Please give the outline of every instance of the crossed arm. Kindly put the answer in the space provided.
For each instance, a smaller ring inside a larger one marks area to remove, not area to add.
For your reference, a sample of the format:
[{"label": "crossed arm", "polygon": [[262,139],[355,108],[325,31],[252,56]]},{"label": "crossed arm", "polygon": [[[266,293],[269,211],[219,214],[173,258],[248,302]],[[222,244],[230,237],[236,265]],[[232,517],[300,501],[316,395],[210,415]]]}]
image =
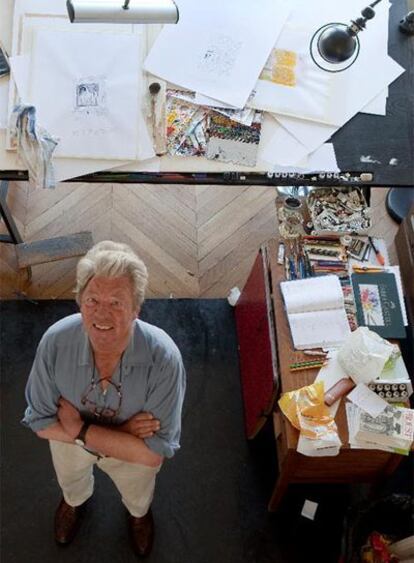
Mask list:
[{"label": "crossed arm", "polygon": [[[87,431],[86,440],[86,445],[93,450],[105,455],[124,461],[155,467],[162,463],[163,457],[157,454],[148,448],[143,439],[153,435],[159,428],[159,421],[149,413],[138,413],[123,424],[114,428],[110,427],[92,424]],[[36,433],[42,439],[55,440],[74,444],[74,439],[78,435],[83,424],[79,411],[69,402],[62,398],[59,400],[58,417],[59,421]]]}]

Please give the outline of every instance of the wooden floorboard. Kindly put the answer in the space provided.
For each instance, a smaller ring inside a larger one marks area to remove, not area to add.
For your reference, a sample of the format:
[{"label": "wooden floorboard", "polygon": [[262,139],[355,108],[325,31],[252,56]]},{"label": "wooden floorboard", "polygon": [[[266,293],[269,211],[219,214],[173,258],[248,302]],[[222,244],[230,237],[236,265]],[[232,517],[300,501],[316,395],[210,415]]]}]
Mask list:
[{"label": "wooden floorboard", "polygon": [[[276,234],[277,226],[275,207],[276,189],[272,187],[252,186],[213,186],[62,183],[53,190],[38,190],[31,188],[24,182],[13,182],[9,186],[8,204],[25,242],[66,235],[82,231],[91,231],[94,242],[109,239],[128,243],[147,264],[150,274],[148,297],[209,297],[226,297],[233,286],[242,288],[261,244]],[[32,284],[22,286],[22,275],[18,274],[14,245],[0,244],[0,299],[16,298],[16,293],[22,289],[32,299],[54,299],[73,298],[77,258],[73,258],[34,266]],[[371,232],[386,239],[391,259],[395,260],[393,241],[397,227],[385,210],[386,189],[373,189],[371,201],[374,226]],[[4,224],[0,222],[0,232],[5,232]]]}]

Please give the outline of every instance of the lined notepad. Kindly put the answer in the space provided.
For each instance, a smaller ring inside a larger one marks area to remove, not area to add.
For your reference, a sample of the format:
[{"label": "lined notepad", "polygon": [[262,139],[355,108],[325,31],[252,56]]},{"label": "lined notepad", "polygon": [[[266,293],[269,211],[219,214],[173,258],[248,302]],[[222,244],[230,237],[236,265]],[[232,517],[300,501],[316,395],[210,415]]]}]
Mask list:
[{"label": "lined notepad", "polygon": [[296,349],[337,347],[342,344],[346,337],[350,334],[350,330],[344,306],[344,299],[339,277],[332,275],[282,282],[281,287],[294,345]]}]

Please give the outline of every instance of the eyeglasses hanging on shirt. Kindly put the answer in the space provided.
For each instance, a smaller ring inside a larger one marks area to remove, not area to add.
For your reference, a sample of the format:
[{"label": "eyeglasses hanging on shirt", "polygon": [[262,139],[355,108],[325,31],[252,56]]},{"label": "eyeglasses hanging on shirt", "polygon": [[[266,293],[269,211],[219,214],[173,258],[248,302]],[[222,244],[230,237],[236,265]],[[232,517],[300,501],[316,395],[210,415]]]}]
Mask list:
[{"label": "eyeglasses hanging on shirt", "polygon": [[[97,421],[112,423],[113,421],[119,414],[122,402],[122,397],[123,355],[122,355],[120,360],[119,373],[119,383],[114,383],[111,379],[105,378],[95,379],[96,371],[95,360],[93,366],[93,370],[91,382],[81,399],[81,404],[87,408]],[[111,386],[116,389],[117,402],[111,406],[104,404],[102,405],[97,404],[94,399],[96,396],[96,391],[103,382],[107,382],[109,384],[103,393],[105,404],[111,393],[108,394],[108,390]]]}]

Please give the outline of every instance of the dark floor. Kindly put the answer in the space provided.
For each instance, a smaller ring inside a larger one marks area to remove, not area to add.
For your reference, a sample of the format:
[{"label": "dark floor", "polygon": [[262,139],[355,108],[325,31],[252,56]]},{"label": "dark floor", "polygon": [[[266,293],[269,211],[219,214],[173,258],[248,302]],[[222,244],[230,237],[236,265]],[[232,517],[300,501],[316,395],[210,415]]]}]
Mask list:
[{"label": "dark floor", "polygon": [[[339,486],[291,487],[277,513],[269,514],[266,507],[277,472],[274,441],[270,422],[254,442],[246,442],[243,431],[243,415],[238,368],[237,344],[233,311],[224,300],[149,300],[144,307],[142,318],[164,328],[175,340],[182,352],[187,371],[188,384],[183,423],[182,448],[176,456],[165,464],[158,478],[153,508],[156,525],[156,539],[153,552],[146,561],[160,563],[200,563],[337,562],[340,550],[345,516],[350,508],[364,497],[364,489]],[[62,548],[53,543],[53,516],[60,494],[49,458],[48,444],[36,437],[19,423],[24,409],[24,387],[38,341],[46,328],[56,320],[77,310],[73,301],[41,301],[37,304],[20,301],[0,302],[1,368],[1,443],[3,463],[1,477],[1,563],[97,562],[126,563],[135,560],[128,544],[125,513],[117,492],[106,475],[98,472],[94,497],[78,536],[70,546]],[[407,476],[412,470],[412,460],[407,459],[383,492],[411,492],[412,482]],[[314,521],[306,519],[300,515],[305,498],[319,503]]]}]

